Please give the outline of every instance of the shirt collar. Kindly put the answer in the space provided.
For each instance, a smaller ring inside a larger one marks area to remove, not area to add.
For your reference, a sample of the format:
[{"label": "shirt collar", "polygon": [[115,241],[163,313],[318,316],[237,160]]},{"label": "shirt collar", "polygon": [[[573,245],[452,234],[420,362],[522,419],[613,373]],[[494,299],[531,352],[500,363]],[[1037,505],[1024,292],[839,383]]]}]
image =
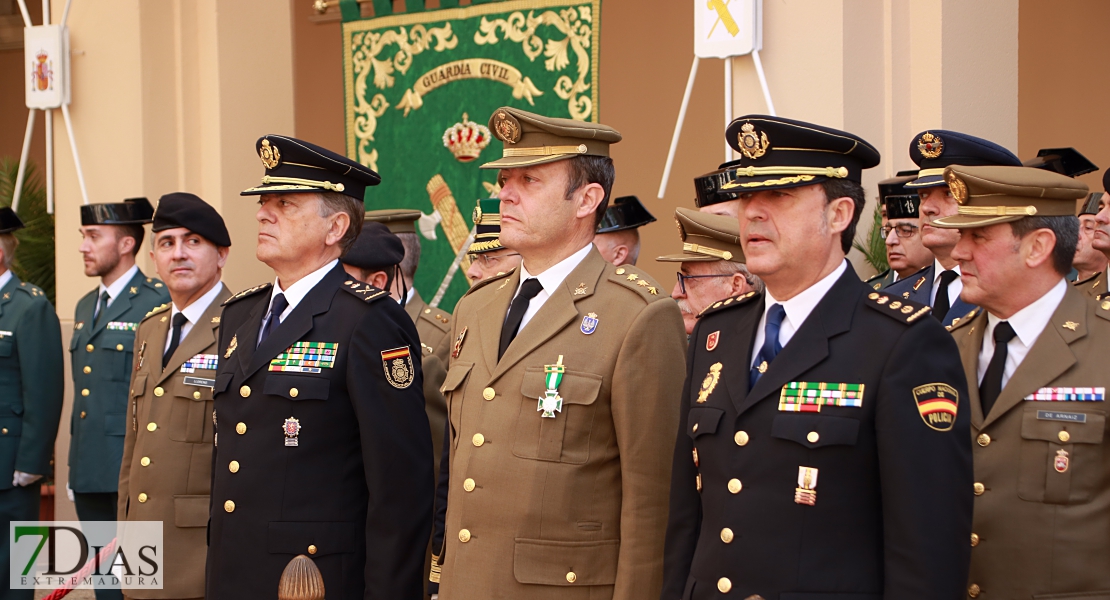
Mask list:
[{"label": "shirt collar", "polygon": [[[1067,290],[1067,283],[1062,277],[1059,282],[1048,292],[1037,300],[1013,314],[1007,321],[1014,330],[1018,338],[1025,347],[1030,348],[1045,329],[1065,295]],[[984,334],[992,337],[995,326],[1002,320],[988,312],[988,327]]]},{"label": "shirt collar", "polygon": [[195,301],[180,311],[176,305],[172,305],[171,318],[180,312],[184,314],[189,323],[196,324],[223,288],[223,283],[218,281],[215,286]]},{"label": "shirt collar", "polygon": [[550,297],[566,278],[588,255],[592,247],[592,241],[578,251],[538,275],[530,274],[522,260],[521,267],[521,276],[518,285],[518,292],[523,282],[530,278],[538,279],[543,289]]},{"label": "shirt collar", "polygon": [[775,304],[782,305],[791,324],[797,330],[848,267],[845,259],[834,271],[789,300],[781,301],[775,299],[769,290],[766,291],[765,314]]},{"label": "shirt collar", "polygon": [[338,259],[334,259],[325,265],[305,276],[293,284],[286,290],[282,290],[276,277],[271,295],[271,305],[274,297],[278,294],[284,294],[285,298],[288,303],[288,307],[284,314],[287,314],[299,304],[299,303],[338,263]]},{"label": "shirt collar", "polygon": [[408,289],[405,300],[405,305],[408,305],[412,300],[417,290],[413,287]]},{"label": "shirt collar", "polygon": [[119,296],[123,290],[134,277],[138,271],[138,266],[134,264],[131,268],[109,286],[105,286],[102,281],[99,288],[98,297],[102,295],[105,290],[109,293],[109,297],[113,300]]},{"label": "shirt collar", "polygon": [[0,274],[0,289],[7,285],[9,281],[13,278],[13,273],[11,269],[7,269],[3,274]]},{"label": "shirt collar", "polygon": [[[940,261],[934,258],[934,274],[933,283],[938,282],[942,273],[946,270],[939,262]],[[958,264],[951,269],[958,275],[962,274],[959,264]]]}]

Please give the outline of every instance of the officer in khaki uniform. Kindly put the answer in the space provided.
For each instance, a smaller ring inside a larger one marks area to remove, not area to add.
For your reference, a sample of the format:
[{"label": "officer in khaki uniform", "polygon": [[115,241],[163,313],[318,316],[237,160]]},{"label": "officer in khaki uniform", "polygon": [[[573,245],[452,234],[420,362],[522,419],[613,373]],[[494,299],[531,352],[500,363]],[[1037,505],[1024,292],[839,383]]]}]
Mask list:
[{"label": "officer in khaki uniform", "polygon": [[140,323],[136,337],[126,432],[119,482],[118,521],[163,521],[164,561],[167,567],[160,590],[140,589],[125,590],[128,598],[203,598],[213,434],[212,391],[218,358],[216,346],[222,302],[232,295],[219,279],[232,242],[223,220],[214,208],[193,194],[175,193],[161,197],[152,225],[153,243],[152,258],[173,302],[158,306]]},{"label": "officer in khaki uniform", "polygon": [[1080,221],[1079,248],[1073,261],[1073,268],[1077,270],[1077,279],[1071,284],[1089,297],[1096,298],[1108,291],[1107,282],[1107,259],[1105,254],[1093,244],[1098,229],[1097,216],[1103,203],[1104,193],[1096,192],[1089,194],[1081,203],[1078,210],[1078,217]]},{"label": "officer in khaki uniform", "polygon": [[1088,192],[1085,184],[1064,176],[1025,167],[951,166],[943,173],[959,206],[958,214],[933,221],[937,227],[960,229],[962,234],[951,255],[960,262],[967,301],[980,306],[950,327],[958,346],[969,384],[975,479],[971,558],[967,597],[984,600],[1026,598],[1079,599],[1110,598],[1110,475],[1110,442],[1107,438],[1106,391],[1110,384],[1105,358],[1110,352],[1110,302],[1095,304],[1066,283],[1078,228],[1074,202]]},{"label": "officer in khaki uniform", "polygon": [[[613,267],[590,244],[611,188],[613,174],[608,145],[620,141],[620,134],[607,126],[541,116],[506,107],[495,110],[488,127],[505,145],[503,157],[482,167],[500,170],[501,243],[524,257],[520,269],[476,284],[455,308],[452,357],[444,387],[449,407],[450,480],[446,519],[446,544],[440,556],[440,600],[493,599],[644,599],[659,593],[671,444],[678,419],[677,399],[683,377],[684,334],[680,314],[662,286],[634,267]],[[580,186],[566,194],[574,173],[584,174]]]}]

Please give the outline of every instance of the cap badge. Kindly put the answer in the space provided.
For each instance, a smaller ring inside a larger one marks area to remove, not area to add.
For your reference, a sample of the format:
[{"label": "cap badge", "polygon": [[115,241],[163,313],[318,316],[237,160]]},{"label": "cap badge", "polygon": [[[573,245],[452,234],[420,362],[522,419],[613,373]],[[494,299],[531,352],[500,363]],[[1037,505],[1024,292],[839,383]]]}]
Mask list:
[{"label": "cap badge", "polygon": [[476,205],[472,214],[472,221],[474,225],[478,225],[482,224],[482,219],[483,213],[481,209],[479,204],[477,207]]},{"label": "cap badge", "polygon": [[518,121],[513,117],[504,111],[499,111],[496,115],[496,122],[494,126],[498,136],[501,140],[507,143],[514,144],[520,140],[521,136],[521,129]]},{"label": "cap badge", "polygon": [[280,163],[280,151],[276,145],[271,145],[268,139],[263,139],[259,153],[262,162],[267,169],[275,169]]},{"label": "cap badge", "polygon": [[921,137],[918,142],[917,148],[921,155],[927,159],[934,159],[939,157],[943,151],[943,142],[941,138],[929,132],[925,132]]},{"label": "cap badge", "polygon": [[738,141],[742,154],[749,159],[757,159],[763,156],[769,148],[769,142],[765,132],[756,133],[754,127],[751,123],[744,123],[741,128],[741,132],[738,137]]},{"label": "cap badge", "polygon": [[467,113],[463,113],[462,121],[455,124],[445,130],[442,138],[444,146],[451,151],[457,160],[464,163],[474,161],[490,142],[491,133],[487,127],[469,120]]},{"label": "cap badge", "polygon": [[948,171],[945,175],[946,182],[954,199],[961,205],[965,204],[968,199],[968,190],[966,184],[952,172]]}]

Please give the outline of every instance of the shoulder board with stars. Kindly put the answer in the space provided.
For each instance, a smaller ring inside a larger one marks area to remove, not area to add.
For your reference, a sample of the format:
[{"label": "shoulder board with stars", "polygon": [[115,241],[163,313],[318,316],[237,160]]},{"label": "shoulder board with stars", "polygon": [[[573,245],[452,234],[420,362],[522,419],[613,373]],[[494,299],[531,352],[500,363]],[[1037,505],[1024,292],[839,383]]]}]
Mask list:
[{"label": "shoulder board with stars", "polygon": [[480,281],[474,284],[464,295],[464,297],[471,294],[477,290],[489,285],[489,284],[507,278],[517,271],[515,267],[507,272],[500,273],[496,275]]},{"label": "shoulder board with stars", "polygon": [[901,322],[908,323],[913,323],[930,313],[932,308],[927,305],[905,299],[900,299],[887,293],[877,292],[870,292],[867,297],[865,304]]},{"label": "shoulder board with stars", "polygon": [[347,280],[341,286],[344,290],[368,303],[372,302],[381,298],[389,297],[386,291],[364,283],[353,280]]},{"label": "shoulder board with stars", "polygon": [[25,293],[35,298],[41,297],[45,297],[45,293],[41,289],[34,285],[26,282],[21,282],[20,285],[16,289]]},{"label": "shoulder board with stars", "polygon": [[978,316],[981,311],[981,307],[975,307],[968,313],[960,317],[953,319],[951,323],[945,326],[946,330],[952,331],[964,326],[973,321],[976,316]]},{"label": "shoulder board with stars", "polygon": [[655,281],[651,277],[644,273],[636,271],[626,266],[620,266],[615,269],[608,279],[621,284],[625,287],[638,291],[644,299],[651,301],[660,298],[670,298],[670,295]]},{"label": "shoulder board with stars", "polygon": [[147,277],[145,280],[145,286],[155,289],[160,290],[165,287],[163,282],[155,278]]},{"label": "shoulder board with stars", "polygon": [[226,306],[241,299],[263,291],[268,291],[272,286],[271,282],[249,288],[231,296],[224,301],[221,305]]},{"label": "shoulder board with stars", "polygon": [[171,303],[164,303],[154,308],[145,315],[144,319],[152,316],[161,312],[163,312],[171,307]]},{"label": "shoulder board with stars", "polygon": [[699,317],[715,312],[744,304],[750,301],[759,294],[754,291],[750,291],[746,293],[725,299],[714,303],[706,307],[699,313]]}]

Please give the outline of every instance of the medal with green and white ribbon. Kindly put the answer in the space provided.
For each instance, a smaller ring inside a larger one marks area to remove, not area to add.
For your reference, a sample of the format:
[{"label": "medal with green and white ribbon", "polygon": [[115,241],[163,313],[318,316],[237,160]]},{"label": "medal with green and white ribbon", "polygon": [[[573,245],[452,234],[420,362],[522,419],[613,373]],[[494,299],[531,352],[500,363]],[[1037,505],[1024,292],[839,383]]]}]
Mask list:
[{"label": "medal with green and white ribbon", "polygon": [[541,418],[555,418],[555,412],[561,412],[563,400],[558,392],[558,387],[565,372],[565,366],[562,364],[563,356],[559,355],[557,363],[553,365],[544,365],[546,392],[540,397],[537,410],[542,411]]}]

